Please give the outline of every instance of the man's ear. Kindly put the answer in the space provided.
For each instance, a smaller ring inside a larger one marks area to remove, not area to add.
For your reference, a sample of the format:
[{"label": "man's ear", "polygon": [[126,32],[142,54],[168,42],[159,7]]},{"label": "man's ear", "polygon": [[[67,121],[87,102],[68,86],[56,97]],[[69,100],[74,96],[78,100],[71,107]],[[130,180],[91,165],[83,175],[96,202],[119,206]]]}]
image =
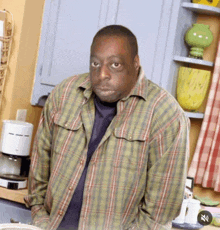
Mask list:
[{"label": "man's ear", "polygon": [[140,66],[139,55],[137,54],[134,59],[134,65],[136,70],[138,71]]}]

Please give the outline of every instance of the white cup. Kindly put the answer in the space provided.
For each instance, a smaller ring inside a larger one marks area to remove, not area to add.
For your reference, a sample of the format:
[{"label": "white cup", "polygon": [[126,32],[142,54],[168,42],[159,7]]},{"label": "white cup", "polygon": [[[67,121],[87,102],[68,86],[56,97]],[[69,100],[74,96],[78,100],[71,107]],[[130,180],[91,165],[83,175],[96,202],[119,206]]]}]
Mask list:
[{"label": "white cup", "polygon": [[188,203],[188,209],[185,219],[185,223],[192,224],[197,224],[197,218],[199,211],[201,207],[200,206],[200,201],[195,199],[187,199],[189,200]]}]

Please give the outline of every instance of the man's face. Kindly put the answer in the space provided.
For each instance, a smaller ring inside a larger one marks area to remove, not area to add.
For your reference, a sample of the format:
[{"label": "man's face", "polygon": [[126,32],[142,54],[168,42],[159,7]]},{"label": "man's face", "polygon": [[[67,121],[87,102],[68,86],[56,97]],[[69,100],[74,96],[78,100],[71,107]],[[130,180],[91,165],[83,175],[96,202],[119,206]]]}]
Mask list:
[{"label": "man's face", "polygon": [[119,100],[128,95],[131,90],[134,86],[137,80],[139,67],[139,59],[137,54],[135,58],[133,58],[130,46],[127,38],[120,36],[101,36],[96,39],[93,44],[91,48],[90,65],[90,76],[91,80],[92,88],[94,92],[100,99],[102,101],[111,103]]}]

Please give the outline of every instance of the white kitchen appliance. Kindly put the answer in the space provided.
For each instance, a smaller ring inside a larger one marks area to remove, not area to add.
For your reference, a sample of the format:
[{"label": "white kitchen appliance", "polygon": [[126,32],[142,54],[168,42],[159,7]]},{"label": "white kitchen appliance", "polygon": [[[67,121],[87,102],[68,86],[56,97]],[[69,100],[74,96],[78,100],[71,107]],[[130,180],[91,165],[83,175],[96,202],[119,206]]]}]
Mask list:
[{"label": "white kitchen appliance", "polygon": [[5,187],[9,189],[19,189],[27,187],[27,176],[22,176],[21,173],[22,163],[26,161],[23,160],[29,156],[31,140],[32,139],[33,125],[30,123],[21,121],[13,120],[3,120],[3,124],[2,131],[0,146],[0,186]]}]

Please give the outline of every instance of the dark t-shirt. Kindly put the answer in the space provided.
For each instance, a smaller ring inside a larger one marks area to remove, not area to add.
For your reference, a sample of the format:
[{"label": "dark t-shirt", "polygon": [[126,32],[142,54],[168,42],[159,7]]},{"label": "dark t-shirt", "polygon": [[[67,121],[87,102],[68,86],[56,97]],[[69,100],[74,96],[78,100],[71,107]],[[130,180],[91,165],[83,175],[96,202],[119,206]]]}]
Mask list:
[{"label": "dark t-shirt", "polygon": [[116,114],[116,108],[117,102],[113,103],[109,103],[103,102],[97,97],[96,96],[94,100],[95,106],[95,119],[94,123],[91,137],[88,148],[86,165],[85,166],[84,170],[74,193],[71,201],[63,219],[58,229],[61,230],[67,229],[76,230],[78,229],[78,226],[83,199],[83,195],[84,185],[86,177],[88,166],[91,158],[93,154],[105,133],[107,128]]}]

